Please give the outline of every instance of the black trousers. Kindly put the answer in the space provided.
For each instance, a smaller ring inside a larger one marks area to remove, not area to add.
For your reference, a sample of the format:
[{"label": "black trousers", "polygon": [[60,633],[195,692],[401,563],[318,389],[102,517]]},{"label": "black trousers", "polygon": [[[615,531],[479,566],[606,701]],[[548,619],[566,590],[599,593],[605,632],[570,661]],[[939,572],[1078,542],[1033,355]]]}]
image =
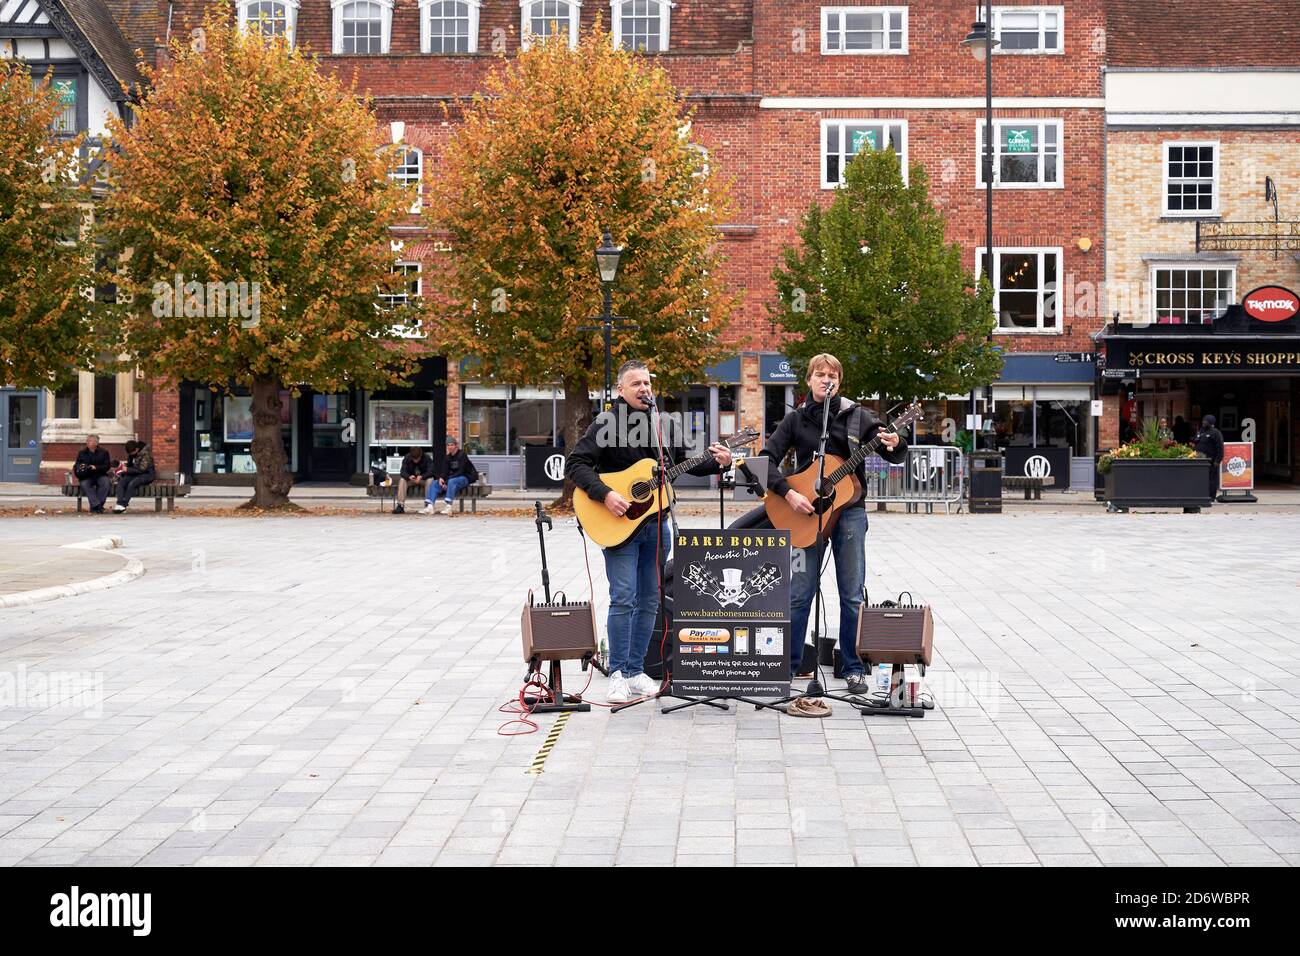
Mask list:
[{"label": "black trousers", "polygon": [[150,472],[130,477],[123,476],[119,478],[118,485],[117,504],[124,507],[128,505],[134,493],[154,481],[156,477],[155,473]]}]

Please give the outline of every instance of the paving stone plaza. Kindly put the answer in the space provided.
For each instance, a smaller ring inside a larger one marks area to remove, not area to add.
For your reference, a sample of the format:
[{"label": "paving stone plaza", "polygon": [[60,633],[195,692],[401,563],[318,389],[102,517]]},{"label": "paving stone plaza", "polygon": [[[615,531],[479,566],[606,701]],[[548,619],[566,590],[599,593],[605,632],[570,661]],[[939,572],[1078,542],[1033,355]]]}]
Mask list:
[{"label": "paving stone plaza", "polygon": [[[109,589],[0,612],[0,864],[204,865],[351,864],[1239,865],[1300,863],[1300,515],[1215,510],[1205,514],[1006,513],[1000,516],[871,514],[867,580],[874,600],[905,588],[934,608],[936,658],[927,682],[939,705],[922,720],[865,718],[839,702],[828,720],[798,719],[767,711],[694,708],[665,716],[652,703],[613,715],[601,707],[569,717],[540,773],[528,772],[556,717],[539,717],[540,733],[500,737],[501,708],[522,682],[518,610],[529,588],[541,586],[533,522],[511,517],[395,518],[370,515],[255,518],[6,519],[0,529],[7,547],[50,548],[108,532],[123,537],[122,555],[142,561],[145,575]],[[553,584],[577,598],[589,591],[581,541],[572,520],[558,520],[547,541]],[[603,624],[603,561],[593,546],[589,561]],[[580,689],[587,678],[570,665],[566,689]],[[605,679],[596,675],[589,696],[602,702]]]}]

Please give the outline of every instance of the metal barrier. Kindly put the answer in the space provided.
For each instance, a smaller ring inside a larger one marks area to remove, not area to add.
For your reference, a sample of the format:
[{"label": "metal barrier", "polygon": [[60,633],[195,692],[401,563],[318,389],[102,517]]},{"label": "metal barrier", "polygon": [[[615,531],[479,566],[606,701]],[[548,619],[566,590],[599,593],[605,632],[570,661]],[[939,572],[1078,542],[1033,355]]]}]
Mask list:
[{"label": "metal barrier", "polygon": [[873,454],[865,462],[866,479],[863,500],[880,504],[903,503],[909,513],[916,513],[923,504],[927,513],[933,513],[934,504],[942,504],[947,514],[955,504],[960,514],[965,502],[965,488],[968,475],[966,457],[959,448],[951,446],[918,445],[908,447],[905,462],[896,466]]}]

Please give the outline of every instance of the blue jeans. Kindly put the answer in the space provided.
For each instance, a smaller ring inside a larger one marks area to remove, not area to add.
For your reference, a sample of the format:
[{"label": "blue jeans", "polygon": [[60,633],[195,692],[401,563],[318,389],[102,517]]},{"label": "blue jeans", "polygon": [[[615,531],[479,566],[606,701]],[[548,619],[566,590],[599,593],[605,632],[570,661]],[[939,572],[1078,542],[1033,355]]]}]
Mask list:
[{"label": "blue jeans", "polygon": [[625,679],[634,677],[644,672],[644,661],[651,639],[658,607],[660,567],[656,566],[656,551],[660,563],[667,560],[670,541],[670,528],[665,514],[661,538],[659,520],[652,516],[627,542],[603,551],[610,594],[607,628],[609,651],[608,667],[611,674],[619,670]]},{"label": "blue jeans", "polygon": [[[469,482],[465,476],[455,476],[446,481],[445,500],[447,504],[453,503],[456,496],[463,489],[468,486]],[[426,496],[426,503],[433,504],[443,492],[436,479],[431,479],[427,485]]]},{"label": "blue jeans", "polygon": [[[865,575],[865,539],[867,531],[866,508],[856,507],[843,510],[831,534],[829,544],[834,560],[839,601],[839,643],[845,674],[864,674],[866,669],[856,654],[856,633]],[[791,594],[791,674],[797,674],[800,664],[812,603],[815,598],[819,569],[815,568],[818,552],[815,544],[802,552],[802,570],[792,573]],[[800,561],[799,550],[795,549],[793,560]],[[823,604],[823,621],[825,621],[826,600]]]}]

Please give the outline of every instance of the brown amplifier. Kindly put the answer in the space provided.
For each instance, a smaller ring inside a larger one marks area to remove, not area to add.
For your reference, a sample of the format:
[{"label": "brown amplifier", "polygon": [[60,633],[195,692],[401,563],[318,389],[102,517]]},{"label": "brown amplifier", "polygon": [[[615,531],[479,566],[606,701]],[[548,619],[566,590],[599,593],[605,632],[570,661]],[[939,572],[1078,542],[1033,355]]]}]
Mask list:
[{"label": "brown amplifier", "polygon": [[524,660],[530,662],[535,659],[546,661],[576,660],[595,655],[597,648],[596,628],[592,606],[589,602],[568,602],[562,591],[557,593],[551,603],[533,603],[532,594],[522,610],[521,623]]},{"label": "brown amplifier", "polygon": [[906,592],[909,603],[903,603],[901,593],[897,602],[887,601],[874,605],[869,604],[864,593],[864,602],[860,610],[856,642],[857,653],[863,661],[872,664],[917,664],[929,666],[931,662],[933,642],[933,621],[930,606],[911,604],[911,593]]}]

